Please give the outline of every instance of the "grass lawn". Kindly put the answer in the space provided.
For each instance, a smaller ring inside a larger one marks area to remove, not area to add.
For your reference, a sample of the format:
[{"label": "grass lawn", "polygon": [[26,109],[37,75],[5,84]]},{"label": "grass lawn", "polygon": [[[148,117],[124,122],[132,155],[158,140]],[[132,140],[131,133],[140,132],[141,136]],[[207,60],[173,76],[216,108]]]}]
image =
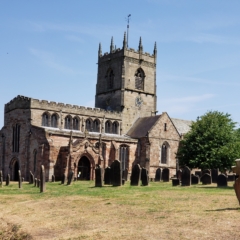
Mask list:
[{"label": "grass lawn", "polygon": [[172,187],[171,183],[153,182],[148,186],[131,187],[128,182],[122,187],[105,186],[101,188],[94,188],[94,181],[77,181],[70,186],[62,185],[58,182],[52,183],[46,183],[46,193],[40,193],[39,188],[24,182],[22,189],[18,189],[18,182],[11,182],[9,186],[3,186],[0,190],[0,239],[95,239],[125,239],[123,240],[162,239],[240,239],[240,208],[232,186],[233,182],[228,183],[229,187],[217,189],[216,184],[208,185],[193,185],[189,187]]}]

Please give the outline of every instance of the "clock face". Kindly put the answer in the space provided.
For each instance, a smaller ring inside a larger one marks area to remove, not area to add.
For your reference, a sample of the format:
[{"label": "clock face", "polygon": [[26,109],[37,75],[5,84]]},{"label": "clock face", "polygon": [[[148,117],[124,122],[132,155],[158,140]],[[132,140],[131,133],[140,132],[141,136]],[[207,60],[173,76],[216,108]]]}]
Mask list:
[{"label": "clock face", "polygon": [[141,107],[141,106],[143,102],[143,101],[140,96],[137,96],[135,102],[135,103],[137,107]]}]

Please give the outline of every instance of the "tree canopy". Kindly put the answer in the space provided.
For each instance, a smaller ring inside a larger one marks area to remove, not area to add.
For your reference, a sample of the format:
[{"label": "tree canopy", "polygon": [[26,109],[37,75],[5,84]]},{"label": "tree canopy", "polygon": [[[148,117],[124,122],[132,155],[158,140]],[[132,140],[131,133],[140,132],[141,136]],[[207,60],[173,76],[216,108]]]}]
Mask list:
[{"label": "tree canopy", "polygon": [[197,118],[196,122],[192,122],[191,130],[185,135],[180,143],[177,155],[177,157],[181,166],[186,165],[192,168],[197,168],[206,169],[217,168],[222,169],[226,168],[230,169],[233,164],[235,159],[240,158],[240,129],[235,129],[236,123],[232,121],[229,114],[225,114],[217,111],[209,111],[204,115]]}]

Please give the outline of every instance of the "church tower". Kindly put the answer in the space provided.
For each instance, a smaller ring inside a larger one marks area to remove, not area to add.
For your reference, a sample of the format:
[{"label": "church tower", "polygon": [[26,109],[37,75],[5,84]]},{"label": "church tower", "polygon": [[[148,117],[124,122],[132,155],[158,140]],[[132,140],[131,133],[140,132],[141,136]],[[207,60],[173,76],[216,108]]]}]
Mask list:
[{"label": "church tower", "polygon": [[99,44],[98,57],[98,70],[95,101],[95,107],[105,109],[111,111],[117,111],[122,113],[122,122],[121,131],[124,135],[128,131],[134,122],[140,117],[154,116],[156,113],[156,103],[157,99],[156,92],[156,73],[157,51],[156,43],[155,42],[153,54],[150,54],[143,51],[142,40],[140,36],[138,51],[131,48],[127,48],[126,35],[124,33],[123,45],[121,49],[114,47],[113,37],[111,40],[110,51],[111,52],[102,54],[101,44]]}]

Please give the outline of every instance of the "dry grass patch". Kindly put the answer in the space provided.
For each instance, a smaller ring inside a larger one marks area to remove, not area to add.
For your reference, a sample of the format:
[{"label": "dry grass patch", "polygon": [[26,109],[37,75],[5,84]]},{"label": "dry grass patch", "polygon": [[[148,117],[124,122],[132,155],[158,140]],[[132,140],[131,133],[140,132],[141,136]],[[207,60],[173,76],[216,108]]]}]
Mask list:
[{"label": "dry grass patch", "polygon": [[11,186],[0,189],[1,198],[0,211],[0,218],[6,222],[15,225],[20,225],[22,231],[36,239],[126,239],[207,239],[240,239],[240,236],[238,220],[240,211],[234,191],[232,187],[224,188],[218,188],[214,185],[208,186],[172,187],[170,183],[152,183],[147,187],[131,187],[128,183],[121,187],[112,187],[94,188],[94,182],[77,182],[70,186],[62,186],[57,183],[47,183],[47,191],[40,194],[38,189],[28,184],[23,184],[23,189],[19,190],[16,183],[11,183]]}]

